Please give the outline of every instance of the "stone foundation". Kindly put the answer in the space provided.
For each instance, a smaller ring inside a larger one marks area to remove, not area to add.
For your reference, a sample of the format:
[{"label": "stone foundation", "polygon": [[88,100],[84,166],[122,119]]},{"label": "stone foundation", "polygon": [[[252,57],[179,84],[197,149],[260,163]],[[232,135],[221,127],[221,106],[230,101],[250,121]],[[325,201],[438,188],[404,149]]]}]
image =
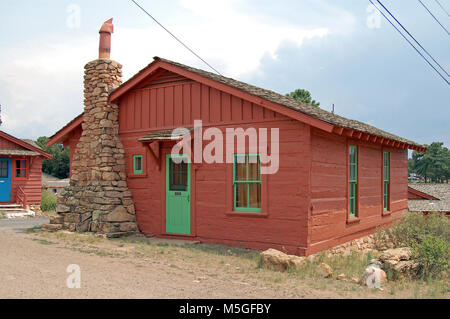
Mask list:
[{"label": "stone foundation", "polygon": [[[56,210],[59,215],[51,220],[51,225],[60,225],[64,229],[75,232],[89,232],[100,233],[114,236],[137,231],[134,203],[126,181],[125,151],[119,137],[118,106],[108,102],[110,91],[121,85],[122,67],[119,63],[106,59],[99,59],[89,63],[85,66],[84,115],[83,131],[74,154],[72,165],[72,176],[69,186],[58,195],[58,204]],[[61,228],[56,226],[47,228]]]}]

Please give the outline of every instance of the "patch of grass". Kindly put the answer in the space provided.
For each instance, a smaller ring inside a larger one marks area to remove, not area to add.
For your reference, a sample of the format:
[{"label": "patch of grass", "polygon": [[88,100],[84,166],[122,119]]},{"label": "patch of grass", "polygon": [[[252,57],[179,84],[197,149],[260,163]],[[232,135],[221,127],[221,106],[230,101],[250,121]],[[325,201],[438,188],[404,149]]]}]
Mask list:
[{"label": "patch of grass", "polygon": [[48,190],[44,190],[42,191],[41,200],[41,205],[40,207],[43,212],[55,211],[56,207],[57,201],[56,195],[52,192]]},{"label": "patch of grass", "polygon": [[41,239],[33,239],[33,241],[35,241],[43,245],[53,245],[57,243]]},{"label": "patch of grass", "polygon": [[193,245],[186,246],[191,250],[204,252],[222,256],[230,256],[241,257],[247,259],[254,260],[259,254],[258,252],[253,250],[234,247],[216,244],[208,244],[201,243]]},{"label": "patch of grass", "polygon": [[26,229],[26,233],[35,233],[39,232],[42,228],[42,226],[36,226]]}]

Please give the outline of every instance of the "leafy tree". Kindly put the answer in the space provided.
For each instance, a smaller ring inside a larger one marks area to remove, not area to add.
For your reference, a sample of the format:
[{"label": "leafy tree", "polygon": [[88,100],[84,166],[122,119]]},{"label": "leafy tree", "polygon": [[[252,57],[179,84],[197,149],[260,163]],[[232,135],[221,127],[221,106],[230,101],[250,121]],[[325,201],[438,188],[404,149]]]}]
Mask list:
[{"label": "leafy tree", "polygon": [[449,149],[443,146],[443,143],[439,142],[435,142],[428,146],[427,152],[425,153],[414,151],[412,155],[412,159],[409,160],[409,171],[412,173],[417,173],[425,178],[425,182],[430,181],[439,183],[445,181],[448,183],[450,176],[450,153]]},{"label": "leafy tree", "polygon": [[286,96],[291,97],[305,103],[313,106],[318,107],[320,106],[320,102],[318,102],[312,99],[311,94],[308,90],[302,89],[298,89],[296,90],[286,95]]},{"label": "leafy tree", "polygon": [[44,159],[42,165],[42,171],[47,174],[63,179],[69,177],[70,173],[70,152],[69,148],[64,148],[61,144],[52,145],[49,149],[46,145],[49,139],[46,137],[39,137],[36,143],[46,152],[52,155],[54,157],[49,160]]}]

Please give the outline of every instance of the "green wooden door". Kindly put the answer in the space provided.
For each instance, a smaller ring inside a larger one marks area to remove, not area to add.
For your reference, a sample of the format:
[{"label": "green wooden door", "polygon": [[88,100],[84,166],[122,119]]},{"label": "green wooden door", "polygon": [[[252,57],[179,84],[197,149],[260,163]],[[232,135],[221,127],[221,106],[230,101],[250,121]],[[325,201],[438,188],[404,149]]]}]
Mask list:
[{"label": "green wooden door", "polygon": [[[166,158],[166,232],[172,234],[191,235],[191,230],[190,197],[190,167],[189,158],[186,156],[169,154]],[[181,159],[185,159],[185,161],[178,163]]]}]

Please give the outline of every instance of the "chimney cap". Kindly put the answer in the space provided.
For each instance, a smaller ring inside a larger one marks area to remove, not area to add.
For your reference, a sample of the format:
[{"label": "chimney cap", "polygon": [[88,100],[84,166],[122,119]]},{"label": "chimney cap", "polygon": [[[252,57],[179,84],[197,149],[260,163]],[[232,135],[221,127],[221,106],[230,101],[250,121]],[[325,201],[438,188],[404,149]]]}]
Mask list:
[{"label": "chimney cap", "polygon": [[113,17],[105,22],[104,23],[101,28],[99,32],[100,33],[110,33],[110,34],[114,32],[114,27],[112,21],[113,23]]}]

